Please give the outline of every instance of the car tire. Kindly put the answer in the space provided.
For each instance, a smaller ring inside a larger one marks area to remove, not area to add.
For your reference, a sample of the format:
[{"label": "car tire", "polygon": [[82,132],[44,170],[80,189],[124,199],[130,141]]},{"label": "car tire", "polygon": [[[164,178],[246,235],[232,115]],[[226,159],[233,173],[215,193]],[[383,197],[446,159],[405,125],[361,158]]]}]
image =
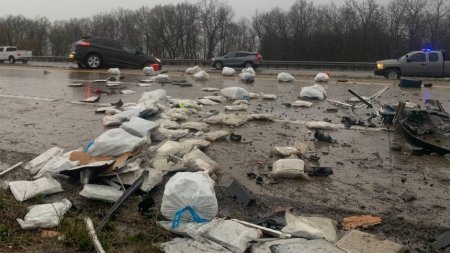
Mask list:
[{"label": "car tire", "polygon": [[102,64],[102,58],[97,54],[90,54],[86,57],[85,62],[85,66],[91,69],[96,69],[101,68]]},{"label": "car tire", "polygon": [[12,56],[11,55],[8,59],[8,61],[10,64],[14,64],[16,61],[14,57]]},{"label": "car tire", "polygon": [[251,62],[246,62],[245,64],[244,62],[244,67],[247,68],[251,67],[254,68],[254,64]]},{"label": "car tire", "polygon": [[400,71],[396,69],[388,69],[387,71],[386,69],[385,77],[390,80],[396,80],[400,78]]},{"label": "car tire", "polygon": [[224,69],[223,68],[224,66],[222,62],[219,61],[214,63],[214,67],[218,70]]}]

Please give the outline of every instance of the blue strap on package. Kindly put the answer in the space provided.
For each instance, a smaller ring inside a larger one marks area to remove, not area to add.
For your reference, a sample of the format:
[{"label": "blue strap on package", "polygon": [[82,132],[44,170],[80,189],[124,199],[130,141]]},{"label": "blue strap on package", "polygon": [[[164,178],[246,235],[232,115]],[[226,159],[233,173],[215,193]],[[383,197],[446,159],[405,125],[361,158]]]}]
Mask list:
[{"label": "blue strap on package", "polygon": [[180,225],[181,219],[182,216],[185,211],[189,211],[191,216],[192,220],[197,223],[204,223],[208,222],[208,220],[201,218],[193,208],[189,206],[188,206],[184,208],[181,208],[176,212],[172,221],[172,229],[174,229]]}]

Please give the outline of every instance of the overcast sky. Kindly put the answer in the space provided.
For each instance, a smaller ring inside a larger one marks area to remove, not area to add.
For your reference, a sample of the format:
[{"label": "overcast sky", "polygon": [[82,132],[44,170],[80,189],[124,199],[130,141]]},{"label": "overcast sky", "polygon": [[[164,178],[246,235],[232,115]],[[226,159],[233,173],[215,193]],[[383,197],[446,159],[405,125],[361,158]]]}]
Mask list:
[{"label": "overcast sky", "polygon": [[[179,3],[187,0],[0,0],[0,16],[11,14],[14,15],[21,14],[27,17],[45,16],[51,21],[56,20],[67,19],[73,17],[88,17],[94,14],[108,11],[119,8],[136,9],[144,5],[151,7],[158,4]],[[256,10],[262,12],[278,6],[283,9],[288,9],[296,0],[227,0],[233,7],[237,18],[244,16],[252,17]],[[314,0],[313,2],[317,4],[322,4],[331,2],[333,0]],[[344,0],[334,0],[335,4],[340,4]]]}]

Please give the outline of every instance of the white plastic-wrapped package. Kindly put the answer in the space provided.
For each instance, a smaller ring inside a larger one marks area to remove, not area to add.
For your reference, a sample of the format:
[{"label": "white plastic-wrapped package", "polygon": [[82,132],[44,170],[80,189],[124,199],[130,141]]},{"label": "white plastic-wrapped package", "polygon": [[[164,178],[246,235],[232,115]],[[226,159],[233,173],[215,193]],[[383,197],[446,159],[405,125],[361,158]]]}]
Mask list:
[{"label": "white plastic-wrapped package", "polygon": [[17,219],[18,222],[23,229],[46,228],[50,228],[58,226],[65,213],[71,208],[72,204],[69,200],[65,198],[59,202],[55,202],[50,204],[37,205],[29,207],[29,212],[25,215],[24,219]]},{"label": "white plastic-wrapped package", "polygon": [[329,80],[329,75],[325,73],[318,73],[315,78],[314,80],[317,82],[328,82]]},{"label": "white plastic-wrapped package", "polygon": [[245,82],[250,83],[254,82],[256,77],[254,74],[248,72],[244,72],[239,74],[239,78],[240,80]]},{"label": "white plastic-wrapped package", "polygon": [[193,221],[200,222],[213,219],[217,215],[218,209],[218,205],[214,188],[214,182],[206,172],[198,172],[194,173],[190,172],[179,172],[170,179],[165,186],[161,207],[161,214],[166,218],[173,221],[174,228],[181,220],[186,221]]},{"label": "white plastic-wrapped package", "polygon": [[158,75],[151,78],[151,81],[154,82],[162,83],[166,83],[170,82],[170,79],[168,75],[164,74],[158,74]]},{"label": "white plastic-wrapped package", "polygon": [[209,74],[207,72],[202,70],[202,71],[199,72],[193,75],[194,78],[198,81],[204,81],[209,80]]},{"label": "white plastic-wrapped package", "polygon": [[62,171],[67,170],[73,167],[78,166],[79,162],[75,161],[76,162],[70,161],[69,157],[60,155],[61,156],[56,156],[51,158],[39,171],[34,178],[35,179],[40,178],[47,175],[50,176],[57,174]]},{"label": "white plastic-wrapped package", "polygon": [[335,221],[326,218],[316,217],[310,217],[296,216],[288,212],[287,211],[285,215],[286,219],[286,226],[281,231],[290,234],[294,236],[303,238],[308,239],[327,239],[325,240],[335,243],[338,239],[335,225]]},{"label": "white plastic-wrapped package", "polygon": [[306,122],[306,127],[312,129],[316,129],[333,130],[337,130],[339,129],[339,125],[323,121],[310,121]]},{"label": "white plastic-wrapped package", "polygon": [[184,122],[186,123],[182,123],[181,126],[182,129],[190,129],[200,131],[207,131],[209,129],[209,125],[205,123],[201,122]]},{"label": "white plastic-wrapped package", "polygon": [[87,185],[84,185],[83,189],[79,194],[84,197],[95,200],[101,200],[113,203],[115,202],[122,196],[123,192],[115,189],[114,187],[103,185],[85,184]]},{"label": "white plastic-wrapped package", "polygon": [[256,76],[256,72],[255,71],[252,67],[247,67],[249,68],[244,68],[242,71],[242,73],[249,73],[255,76]]},{"label": "white plastic-wrapped package", "polygon": [[33,181],[16,181],[8,182],[9,187],[12,193],[16,200],[21,202],[39,195],[48,195],[60,192],[64,191],[63,190],[59,182],[53,178],[49,177],[44,177]]},{"label": "white plastic-wrapped package", "polygon": [[301,89],[300,96],[302,98],[310,98],[315,99],[322,100],[325,98],[326,94],[326,92],[322,85],[316,84],[315,85],[306,87],[304,87]]},{"label": "white plastic-wrapped package", "polygon": [[209,132],[203,135],[206,140],[211,141],[216,141],[221,139],[225,139],[227,137],[231,134],[231,132],[227,130],[219,130],[217,131]]},{"label": "white plastic-wrapped package", "polygon": [[205,96],[202,98],[207,99],[218,103],[222,103],[226,102],[227,99],[223,96]]},{"label": "white plastic-wrapped package", "polygon": [[198,99],[198,102],[203,105],[217,105],[218,103],[211,100],[202,98],[203,99]]},{"label": "white plastic-wrapped package", "polygon": [[191,68],[189,68],[184,72],[187,74],[193,75],[197,73],[202,71],[202,70],[199,66],[195,66]]},{"label": "white plastic-wrapped package", "polygon": [[304,166],[305,164],[303,160],[299,159],[280,159],[273,163],[273,170],[270,172],[269,177],[273,178],[286,179],[303,178],[307,178],[307,176],[304,172]]},{"label": "white plastic-wrapped package", "polygon": [[121,73],[119,68],[110,68],[107,73],[109,74],[107,75],[112,75],[119,76]]},{"label": "white plastic-wrapped package", "polygon": [[262,99],[267,100],[276,100],[278,96],[274,94],[262,94],[261,97]]},{"label": "white plastic-wrapped package", "polygon": [[232,253],[220,245],[208,240],[197,241],[192,239],[182,238],[176,238],[171,241],[160,244],[160,246],[165,253]]},{"label": "white plastic-wrapped package", "polygon": [[120,128],[116,129],[111,129],[105,132],[101,135],[95,139],[94,144],[88,149],[87,153],[92,156],[118,156],[124,153],[128,152],[132,152],[145,143],[146,139],[144,138],[139,138],[131,134]]},{"label": "white plastic-wrapped package", "polygon": [[247,110],[249,106],[246,104],[240,104],[238,105],[231,105],[225,106],[225,110],[228,111],[243,111]]},{"label": "white plastic-wrapped package", "polygon": [[141,97],[139,101],[139,103],[145,102],[147,100],[152,100],[160,102],[165,102],[167,99],[167,92],[163,89],[159,89],[149,92],[144,92]]},{"label": "white plastic-wrapped package", "polygon": [[222,75],[225,76],[234,76],[235,73],[235,69],[227,67],[224,67],[222,71]]},{"label": "white plastic-wrapped package", "polygon": [[229,87],[221,90],[221,94],[225,97],[230,99],[235,100],[249,99],[250,95],[248,91],[240,87]]},{"label": "white plastic-wrapped package", "polygon": [[233,126],[240,126],[246,123],[249,119],[248,117],[243,115],[225,114],[219,114],[207,118],[203,120],[205,123],[212,124],[219,124]]},{"label": "white plastic-wrapped package", "polygon": [[123,121],[124,120],[117,117],[113,117],[116,115],[112,116],[104,116],[102,119],[102,125],[105,127],[111,127],[120,126],[122,123]]},{"label": "white plastic-wrapped package", "polygon": [[31,174],[36,174],[52,157],[57,156],[62,154],[64,150],[58,147],[53,147],[38,156],[26,164],[25,164],[24,168],[30,171]]},{"label": "white plastic-wrapped package", "polygon": [[230,220],[225,220],[215,219],[209,227],[210,227],[207,231],[203,236],[221,245],[235,253],[244,253],[248,247],[250,247],[250,242],[254,241],[262,236],[262,231],[258,229],[248,227],[243,225],[238,222]]},{"label": "white plastic-wrapped package", "polygon": [[310,108],[313,104],[314,103],[306,101],[300,100],[298,100],[291,104],[292,107],[306,107]]},{"label": "white plastic-wrapped package", "polygon": [[277,80],[280,82],[290,82],[295,81],[295,80],[294,76],[290,74],[285,72],[282,72],[277,75]]},{"label": "white plastic-wrapped package", "polygon": [[158,127],[159,125],[158,123],[140,118],[138,117],[133,117],[129,120],[131,121],[126,122],[121,125],[121,128],[125,130],[129,133],[134,135],[138,137],[148,137],[151,130],[152,130]]},{"label": "white plastic-wrapped package", "polygon": [[213,174],[218,168],[219,170],[219,165],[200,150],[196,148],[194,150],[187,154],[183,157],[183,162],[187,165],[189,169],[192,169],[198,171],[204,171],[208,173],[209,174]]},{"label": "white plastic-wrapped package", "polygon": [[155,74],[154,68],[152,67],[147,66],[143,68],[143,73],[144,71],[145,76],[151,76]]}]

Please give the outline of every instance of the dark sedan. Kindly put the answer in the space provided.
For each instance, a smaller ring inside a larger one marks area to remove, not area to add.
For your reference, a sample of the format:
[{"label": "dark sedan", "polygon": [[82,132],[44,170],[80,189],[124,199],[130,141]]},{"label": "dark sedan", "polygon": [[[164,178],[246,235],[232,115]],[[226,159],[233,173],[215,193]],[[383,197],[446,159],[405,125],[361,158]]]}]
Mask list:
[{"label": "dark sedan", "polygon": [[69,57],[69,61],[76,62],[80,68],[91,68],[93,69],[105,67],[118,67],[139,68],[152,65],[150,64],[158,64],[161,70],[161,61],[157,58],[150,55],[146,54],[135,48],[127,45],[120,41],[112,39],[100,37],[83,37],[83,39],[74,43]]}]

